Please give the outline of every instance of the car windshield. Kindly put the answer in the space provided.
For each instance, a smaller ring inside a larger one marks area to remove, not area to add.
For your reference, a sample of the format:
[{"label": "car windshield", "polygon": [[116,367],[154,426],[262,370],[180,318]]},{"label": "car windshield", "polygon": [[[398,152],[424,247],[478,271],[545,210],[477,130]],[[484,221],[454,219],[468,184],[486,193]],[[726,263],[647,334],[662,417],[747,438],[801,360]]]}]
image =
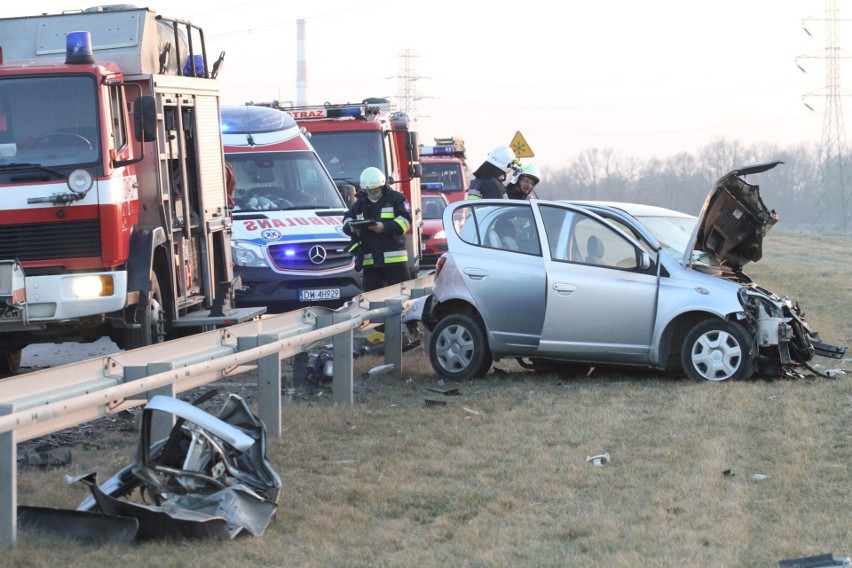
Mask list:
[{"label": "car windshield", "polygon": [[464,180],[462,172],[461,165],[457,163],[433,163],[425,160],[421,161],[422,171],[421,183],[442,183],[441,191],[446,192],[459,192],[464,190],[463,182]]},{"label": "car windshield", "polygon": [[93,77],[84,75],[9,77],[0,80],[0,165],[25,163],[51,167],[92,163],[98,161],[100,154],[100,142],[97,106],[97,86]]},{"label": "car windshield", "polygon": [[669,216],[645,216],[638,218],[641,222],[671,256],[678,260],[682,259],[687,248],[697,221],[696,217],[686,216],[681,217]]},{"label": "car windshield", "polygon": [[443,212],[446,206],[446,203],[443,197],[432,197],[422,196],[423,212],[423,219],[441,219],[443,215]]},{"label": "car windshield", "polygon": [[308,150],[297,152],[249,152],[229,153],[225,159],[233,166],[236,180],[236,186],[234,192],[234,209],[238,211],[334,208],[345,208],[341,195],[325,171],[316,155]]}]

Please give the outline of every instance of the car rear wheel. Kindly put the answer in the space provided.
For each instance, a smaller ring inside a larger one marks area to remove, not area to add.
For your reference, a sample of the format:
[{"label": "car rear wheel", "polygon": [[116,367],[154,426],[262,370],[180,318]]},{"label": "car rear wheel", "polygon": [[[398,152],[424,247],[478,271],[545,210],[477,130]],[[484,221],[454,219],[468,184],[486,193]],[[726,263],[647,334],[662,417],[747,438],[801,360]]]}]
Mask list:
[{"label": "car rear wheel", "polygon": [[430,361],[435,371],[441,376],[451,379],[468,379],[485,375],[491,367],[493,359],[483,326],[479,320],[467,314],[452,314],[441,318],[432,331],[429,344]]},{"label": "car rear wheel", "polygon": [[681,354],[681,360],[684,371],[688,378],[695,380],[709,380],[713,381],[740,380],[749,378],[753,372],[753,357],[750,337],[742,326],[719,319],[711,319],[700,322],[689,331],[685,337]]}]

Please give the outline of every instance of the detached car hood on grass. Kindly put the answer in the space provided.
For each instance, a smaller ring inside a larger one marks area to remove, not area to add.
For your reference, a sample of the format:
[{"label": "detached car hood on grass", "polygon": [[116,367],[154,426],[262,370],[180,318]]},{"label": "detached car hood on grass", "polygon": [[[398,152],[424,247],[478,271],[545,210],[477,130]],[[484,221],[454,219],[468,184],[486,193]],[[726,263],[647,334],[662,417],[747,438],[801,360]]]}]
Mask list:
[{"label": "detached car hood on grass", "polygon": [[769,170],[784,162],[776,161],[733,170],[718,180],[705,202],[683,260],[684,266],[692,265],[699,253],[707,253],[722,265],[738,273],[746,263],[762,259],[762,239],[779,219],[778,215],[766,207],[759,194],[759,186],[750,184],[740,177]]}]

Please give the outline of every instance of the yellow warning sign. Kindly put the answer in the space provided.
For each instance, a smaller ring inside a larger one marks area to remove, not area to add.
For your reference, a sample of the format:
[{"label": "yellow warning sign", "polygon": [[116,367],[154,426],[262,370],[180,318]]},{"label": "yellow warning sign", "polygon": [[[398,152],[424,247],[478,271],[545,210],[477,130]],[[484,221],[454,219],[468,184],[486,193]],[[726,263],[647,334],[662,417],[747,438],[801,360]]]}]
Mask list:
[{"label": "yellow warning sign", "polygon": [[534,153],[520,132],[521,131],[517,131],[510,144],[510,146],[515,153],[517,158],[529,158],[534,157]]}]

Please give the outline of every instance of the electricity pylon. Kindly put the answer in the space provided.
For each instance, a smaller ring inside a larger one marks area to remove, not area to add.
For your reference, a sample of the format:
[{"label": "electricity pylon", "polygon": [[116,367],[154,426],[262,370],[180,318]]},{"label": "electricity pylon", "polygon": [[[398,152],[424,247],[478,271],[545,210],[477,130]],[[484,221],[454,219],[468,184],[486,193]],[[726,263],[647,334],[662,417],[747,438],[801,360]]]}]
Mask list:
[{"label": "electricity pylon", "polygon": [[805,72],[798,60],[810,58],[824,59],[826,80],[824,87],[803,96],[803,102],[809,108],[813,109],[805,99],[818,96],[824,99],[823,130],[818,154],[821,182],[821,193],[814,201],[816,215],[814,221],[815,228],[820,232],[840,230],[844,235],[848,235],[852,221],[852,198],[849,185],[850,177],[849,165],[850,160],[847,154],[845,126],[842,107],[841,68],[841,61],[848,57],[840,46],[840,13],[839,0],[826,0],[825,16],[818,18],[808,18],[802,21],[805,32],[811,35],[805,24],[810,21],[824,20],[825,24],[825,49],[814,54],[804,55],[797,58],[797,66]]},{"label": "electricity pylon", "polygon": [[399,56],[398,92],[399,106],[399,110],[407,114],[412,120],[416,120],[418,116],[417,111],[416,104],[422,97],[418,95],[416,82],[424,77],[418,75],[416,69],[416,50],[410,49],[401,49]]}]

